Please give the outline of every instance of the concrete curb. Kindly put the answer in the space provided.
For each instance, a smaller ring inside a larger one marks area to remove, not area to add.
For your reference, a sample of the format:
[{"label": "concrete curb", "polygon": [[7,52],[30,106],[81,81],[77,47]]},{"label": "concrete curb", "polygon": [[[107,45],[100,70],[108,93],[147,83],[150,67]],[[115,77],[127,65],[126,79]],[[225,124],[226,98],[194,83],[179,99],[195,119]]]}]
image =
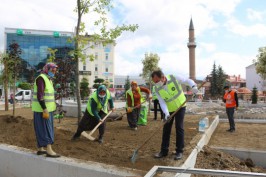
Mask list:
[{"label": "concrete curb", "polygon": [[29,150],[26,149],[4,144],[0,144],[0,158],[1,156],[0,165],[0,176],[9,177],[45,177],[49,176],[54,177],[83,177],[94,176],[101,177],[105,177],[136,176],[140,176],[141,173],[136,170],[123,168],[118,168],[118,167],[90,161],[86,162],[68,158],[66,157],[61,157],[56,159],[48,158],[44,156],[38,156]]},{"label": "concrete curb", "polygon": [[[202,149],[204,145],[208,144],[209,141],[219,122],[219,117],[217,114],[215,118],[209,127],[202,135],[202,137],[190,154],[189,156],[186,160],[182,166],[182,168],[188,169],[190,168],[194,168],[194,167],[196,163],[197,155]],[[181,174],[179,173],[175,175],[181,177],[190,177],[190,174]]]}]

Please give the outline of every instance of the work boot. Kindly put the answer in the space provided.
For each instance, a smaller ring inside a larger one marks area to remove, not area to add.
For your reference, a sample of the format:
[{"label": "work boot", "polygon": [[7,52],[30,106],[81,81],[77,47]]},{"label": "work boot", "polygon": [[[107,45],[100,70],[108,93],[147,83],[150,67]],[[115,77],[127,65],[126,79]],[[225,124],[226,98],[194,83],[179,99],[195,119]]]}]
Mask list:
[{"label": "work boot", "polygon": [[154,156],[154,158],[160,158],[164,157],[168,155],[167,153],[159,152],[160,153],[156,153]]},{"label": "work boot", "polygon": [[183,155],[182,153],[176,153],[175,158],[174,156],[174,160],[178,160],[182,159]]},{"label": "work boot", "polygon": [[103,142],[103,136],[99,136],[98,140],[97,140],[99,144],[102,144]]},{"label": "work boot", "polygon": [[80,136],[77,136],[75,133],[71,139],[71,141],[74,141],[80,138]]}]

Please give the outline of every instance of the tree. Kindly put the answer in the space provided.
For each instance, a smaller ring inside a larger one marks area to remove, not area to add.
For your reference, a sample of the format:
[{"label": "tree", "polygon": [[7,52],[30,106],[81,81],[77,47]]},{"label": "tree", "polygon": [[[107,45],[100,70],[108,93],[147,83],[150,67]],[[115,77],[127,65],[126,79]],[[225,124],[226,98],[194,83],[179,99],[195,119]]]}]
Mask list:
[{"label": "tree", "polygon": [[217,74],[216,65],[214,61],[213,68],[211,74],[212,75],[211,78],[211,85],[210,90],[211,96],[217,96],[218,85],[217,82]]},{"label": "tree", "polygon": [[[103,46],[109,43],[114,43],[115,39],[121,35],[123,31],[130,31],[134,32],[138,27],[138,25],[127,25],[117,26],[114,28],[108,30],[106,25],[108,21],[107,17],[107,13],[112,7],[111,0],[77,0],[77,6],[75,10],[78,16],[77,21],[75,32],[75,36],[74,40],[75,46],[73,53],[76,64],[76,93],[78,108],[78,122],[80,121],[81,115],[81,105],[80,94],[79,89],[80,91],[79,74],[79,61],[80,59],[83,63],[87,57],[84,52],[85,47],[88,43],[88,40],[95,42],[102,42]],[[98,20],[94,21],[94,25],[99,27],[100,32],[99,34],[95,33],[88,38],[84,38],[81,34],[85,32],[85,24],[82,20],[83,15],[87,14],[92,12],[97,13],[99,18]],[[89,55],[90,60],[94,59],[94,55]],[[93,44],[89,47],[93,48]]]},{"label": "tree", "polygon": [[259,52],[258,50],[259,54],[256,57],[258,58],[255,60],[254,61],[256,65],[256,71],[265,81],[266,77],[266,47],[263,47],[259,48]]},{"label": "tree", "polygon": [[99,85],[103,84],[104,83],[104,79],[100,78],[98,78],[94,80],[94,83],[93,88],[97,89]]},{"label": "tree", "polygon": [[217,92],[219,96],[223,95],[224,91],[223,87],[224,87],[226,80],[226,75],[224,71],[220,65],[218,66],[217,77]]},{"label": "tree", "polygon": [[[156,53],[147,53],[146,52],[145,57],[142,61],[143,66],[142,73],[141,75],[144,80],[148,83],[149,83],[149,87],[150,91],[152,90],[151,75],[151,73],[155,70],[159,69],[158,65],[160,58]],[[149,102],[149,113],[147,114],[150,114],[150,99]]]},{"label": "tree", "polygon": [[19,82],[18,88],[20,88],[24,90],[31,90],[31,84],[26,82],[21,82],[20,84]]},{"label": "tree", "polygon": [[82,78],[80,85],[80,92],[82,100],[85,100],[83,99],[89,95],[89,86],[88,79],[84,78]]},{"label": "tree", "polygon": [[[8,81],[11,82],[13,86],[13,94],[15,97],[16,87],[16,83],[17,79],[21,74],[21,70],[22,70],[20,65],[21,61],[20,55],[22,54],[22,51],[19,45],[15,42],[12,42],[8,47],[7,51],[7,55],[5,58],[4,66],[5,68],[5,73],[7,77],[5,78],[8,78],[8,75],[11,75],[11,80]],[[15,104],[13,101],[13,118],[15,115]],[[5,88],[7,88],[6,86]],[[7,91],[6,92],[7,94]]]},{"label": "tree", "polygon": [[252,104],[257,104],[258,95],[257,94],[257,90],[256,86],[254,86],[252,92],[251,101],[252,99]]},{"label": "tree", "polygon": [[130,89],[130,80],[128,75],[127,78],[126,78],[124,87],[125,91],[125,98],[126,96],[126,91]]},{"label": "tree", "polygon": [[[8,111],[9,110],[8,103],[8,82],[10,79],[10,75],[8,73],[8,68],[6,67],[5,66],[2,74],[3,80],[4,89],[5,101],[5,111]],[[8,61],[8,57],[7,53],[0,53],[1,55],[0,54],[1,64],[4,64],[2,65],[6,66]]]}]

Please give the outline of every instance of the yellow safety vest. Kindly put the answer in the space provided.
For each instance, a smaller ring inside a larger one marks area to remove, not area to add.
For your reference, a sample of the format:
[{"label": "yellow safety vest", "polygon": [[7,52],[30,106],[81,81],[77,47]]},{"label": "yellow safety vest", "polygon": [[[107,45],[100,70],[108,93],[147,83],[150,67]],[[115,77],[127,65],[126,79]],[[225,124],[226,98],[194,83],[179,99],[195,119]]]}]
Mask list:
[{"label": "yellow safety vest", "polygon": [[35,79],[34,86],[33,98],[32,107],[32,111],[37,112],[43,112],[43,110],[37,98],[37,86],[36,81],[38,77],[42,77],[44,80],[45,84],[44,97],[43,96],[45,104],[48,111],[48,112],[52,112],[56,110],[56,106],[54,93],[54,89],[52,81],[48,79],[48,78],[45,74],[41,74]]},{"label": "yellow safety vest", "polygon": [[183,92],[181,84],[179,84],[175,77],[173,75],[169,75],[165,77],[167,77],[167,81],[166,86],[167,86],[167,90],[164,89],[164,86],[159,87],[155,86],[155,92],[165,101],[169,112],[173,112],[177,110],[186,100],[186,98]]},{"label": "yellow safety vest", "polygon": [[[127,100],[127,94],[129,94],[131,98],[132,102],[132,107],[134,107],[134,98],[133,94],[132,89],[129,89],[126,93],[126,107],[128,107]],[[145,98],[143,98],[142,94],[139,87],[136,88],[141,97],[141,102],[142,104],[145,100]]]},{"label": "yellow safety vest", "polygon": [[152,100],[154,100],[158,99],[155,91],[155,86],[153,86],[152,91]]},{"label": "yellow safety vest", "polygon": [[90,115],[94,116],[92,112],[91,105],[91,99],[93,99],[97,104],[97,111],[100,112],[101,110],[105,113],[107,114],[108,113],[108,109],[107,105],[108,101],[111,97],[111,95],[109,91],[110,90],[106,90],[106,95],[107,97],[103,106],[102,105],[99,100],[97,95],[97,91],[93,92],[91,96],[90,95],[89,100],[87,104],[87,109]]}]

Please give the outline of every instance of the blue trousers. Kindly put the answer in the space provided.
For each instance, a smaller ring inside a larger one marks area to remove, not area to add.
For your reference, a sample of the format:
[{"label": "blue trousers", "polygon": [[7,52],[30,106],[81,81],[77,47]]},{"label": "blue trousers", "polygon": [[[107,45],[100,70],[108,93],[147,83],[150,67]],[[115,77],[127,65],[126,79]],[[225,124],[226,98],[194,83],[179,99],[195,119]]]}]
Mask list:
[{"label": "blue trousers", "polygon": [[[176,137],[176,151],[177,153],[181,153],[183,152],[184,144],[184,118],[186,110],[186,107],[182,107],[169,122],[165,123],[163,128],[163,132],[161,148],[161,152],[164,154],[168,154],[169,150],[169,146],[171,131],[173,122],[175,119]],[[170,112],[170,115],[174,113],[172,112]]]},{"label": "blue trousers", "polygon": [[49,144],[53,144],[54,142],[54,134],[53,117],[53,112],[50,112],[49,115],[49,119],[44,119],[42,116],[42,112],[34,112],[34,128],[37,142],[37,146],[38,148],[42,147],[46,147]]}]

